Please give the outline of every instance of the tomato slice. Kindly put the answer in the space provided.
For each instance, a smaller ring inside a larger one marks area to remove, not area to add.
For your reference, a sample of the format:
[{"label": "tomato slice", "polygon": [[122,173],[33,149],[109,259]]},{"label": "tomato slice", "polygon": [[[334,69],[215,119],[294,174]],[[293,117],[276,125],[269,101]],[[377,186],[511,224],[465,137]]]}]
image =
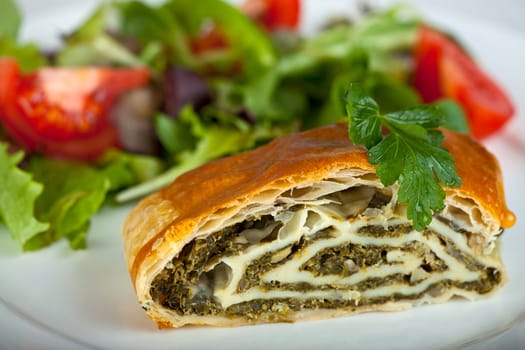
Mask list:
[{"label": "tomato slice", "polygon": [[439,33],[426,27],[420,27],[418,34],[418,38],[414,53],[415,69],[413,81],[413,85],[419,92],[424,102],[429,103],[443,97],[439,73],[439,64],[442,54],[444,43]]},{"label": "tomato slice", "polygon": [[513,115],[515,111],[512,103],[510,99],[500,87],[476,65],[472,64],[472,60],[459,50],[451,49],[450,54],[443,57],[440,66],[440,78],[444,95],[452,97],[463,106],[469,119],[472,134],[478,138],[483,138],[488,136],[500,129]]},{"label": "tomato slice", "polygon": [[204,30],[198,37],[191,42],[191,48],[193,53],[198,54],[206,53],[211,51],[222,50],[227,49],[230,45],[226,34],[218,27],[213,25]]},{"label": "tomato slice", "polygon": [[513,116],[515,109],[510,99],[502,89],[453,41],[441,33],[428,27],[424,26],[419,29],[418,39],[414,53],[415,69],[413,84],[420,93],[425,102],[431,102],[444,97],[452,98],[462,106],[468,118],[472,135],[477,138],[484,138],[496,132]]},{"label": "tomato slice", "polygon": [[9,135],[28,151],[37,151],[48,155],[67,158],[91,160],[96,158],[109,148],[119,146],[117,134],[109,120],[109,114],[116,99],[123,93],[134,88],[145,85],[149,79],[149,71],[144,68],[115,69],[111,68],[44,68],[27,75],[22,75],[13,59],[5,58],[0,60],[0,82],[3,87],[0,91],[0,119]]},{"label": "tomato slice", "polygon": [[296,30],[299,24],[301,4],[300,0],[246,0],[242,5],[243,11],[259,23],[265,28],[270,31],[281,29]]}]

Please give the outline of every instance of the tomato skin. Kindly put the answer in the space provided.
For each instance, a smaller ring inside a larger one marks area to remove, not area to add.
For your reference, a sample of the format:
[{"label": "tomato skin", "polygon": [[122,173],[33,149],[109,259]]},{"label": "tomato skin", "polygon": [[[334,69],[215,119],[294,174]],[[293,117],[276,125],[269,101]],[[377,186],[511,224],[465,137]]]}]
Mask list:
[{"label": "tomato skin", "polygon": [[14,59],[0,59],[0,75],[6,73],[7,79],[0,78],[0,82],[3,87],[0,91],[0,120],[11,138],[27,150],[40,152],[51,156],[83,160],[94,160],[107,149],[119,146],[118,134],[108,119],[111,108],[119,95],[131,89],[145,85],[149,79],[149,71],[144,68],[122,69],[100,68],[44,68],[22,76]]},{"label": "tomato skin", "polygon": [[418,33],[418,41],[415,47],[414,53],[415,69],[413,81],[413,85],[419,92],[424,103],[429,103],[443,97],[439,73],[439,64],[442,53],[442,48],[438,43],[442,42],[440,35],[435,31],[430,30],[425,27],[421,27]]},{"label": "tomato skin", "polygon": [[274,31],[280,29],[296,30],[300,22],[301,0],[247,0],[243,3],[242,7],[245,13],[269,31]]},{"label": "tomato skin", "polygon": [[443,57],[440,67],[440,75],[445,96],[453,97],[465,110],[468,117],[472,134],[477,138],[483,138],[487,137],[501,129],[513,115],[515,111],[512,103],[503,90],[476,66],[471,65],[469,59],[460,52],[456,52],[461,54],[450,57]]},{"label": "tomato skin", "polygon": [[267,0],[266,4],[267,11],[262,21],[265,27],[271,31],[282,28],[291,29],[296,29],[299,22],[300,4],[300,0]]},{"label": "tomato skin", "polygon": [[19,74],[20,70],[18,65],[15,60],[11,59],[5,59],[0,57],[0,107],[4,105],[6,101],[10,98],[10,89],[13,85],[17,78]]},{"label": "tomato skin", "polygon": [[498,131],[513,116],[515,109],[510,99],[506,94],[458,45],[441,33],[423,25],[419,30],[418,39],[414,53],[415,68],[413,85],[420,93],[424,102],[431,102],[444,97],[453,99],[461,105],[467,115],[472,135],[479,139],[487,137]]},{"label": "tomato skin", "polygon": [[190,44],[192,52],[198,55],[204,53],[217,50],[222,50],[228,48],[229,44],[226,34],[216,26],[212,26],[212,27],[203,32],[194,40]]}]

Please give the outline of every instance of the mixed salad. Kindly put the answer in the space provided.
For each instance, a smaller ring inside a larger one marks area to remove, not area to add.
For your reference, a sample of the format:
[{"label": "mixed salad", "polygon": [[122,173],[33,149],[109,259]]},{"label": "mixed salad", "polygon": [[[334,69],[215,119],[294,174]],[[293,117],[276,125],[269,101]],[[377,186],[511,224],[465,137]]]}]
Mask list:
[{"label": "mixed salad", "polygon": [[[37,250],[65,237],[73,249],[85,248],[90,219],[102,206],[130,201],[162,188],[182,173],[216,158],[250,149],[287,133],[337,122],[346,118],[345,94],[350,82],[359,82],[359,101],[365,101],[365,93],[384,114],[428,103],[438,106],[452,128],[483,138],[497,131],[514,114],[513,106],[506,94],[475,62],[465,49],[450,35],[428,25],[413,8],[397,5],[380,11],[363,5],[358,18],[333,18],[315,34],[307,37],[298,32],[302,5],[300,0],[245,0],[239,7],[219,0],[199,0],[198,7],[192,0],[167,0],[158,6],[138,1],[105,1],[74,31],[63,34],[63,45],[57,50],[48,51],[34,43],[21,42],[17,36],[23,19],[14,0],[0,0],[0,221],[25,250]],[[392,125],[392,119],[382,118],[385,123]],[[377,123],[374,135],[382,131]]]}]

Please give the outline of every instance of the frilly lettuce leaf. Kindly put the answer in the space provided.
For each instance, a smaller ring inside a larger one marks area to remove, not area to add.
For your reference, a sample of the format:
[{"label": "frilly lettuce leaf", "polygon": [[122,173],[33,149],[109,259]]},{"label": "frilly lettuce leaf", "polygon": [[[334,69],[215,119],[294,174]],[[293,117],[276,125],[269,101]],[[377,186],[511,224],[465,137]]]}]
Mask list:
[{"label": "frilly lettuce leaf", "polygon": [[34,208],[35,200],[43,192],[43,185],[35,181],[29,173],[19,168],[18,165],[24,156],[22,152],[11,154],[8,151],[8,147],[5,143],[0,143],[0,189],[0,217],[1,221],[11,232],[12,237],[21,244],[24,244],[35,236],[49,228],[49,224],[41,221],[35,217]]},{"label": "frilly lettuce leaf", "polygon": [[37,45],[32,43],[26,44],[22,44],[18,42],[18,35],[22,19],[21,13],[15,2],[12,0],[0,0],[0,56],[14,57],[17,61],[23,72],[29,72],[46,64],[46,60],[40,51]]},{"label": "frilly lettuce leaf", "polygon": [[19,30],[22,19],[20,11],[13,0],[0,0],[0,39],[5,38],[16,39],[18,35]]},{"label": "frilly lettuce leaf", "polygon": [[58,240],[67,239],[73,249],[81,249],[87,246],[86,240],[91,217],[99,211],[103,204],[111,201],[115,192],[124,188],[149,179],[159,174],[163,170],[158,159],[145,156],[128,154],[121,152],[110,152],[96,165],[33,156],[25,161],[25,170],[21,169],[18,165],[24,157],[22,152],[10,154],[6,144],[0,143],[0,213],[0,220],[11,233],[12,237],[27,251],[38,250]]},{"label": "frilly lettuce leaf", "polygon": [[118,32],[118,10],[115,4],[105,2],[78,28],[66,38],[64,47],[60,51],[56,58],[57,64],[61,66],[69,66],[108,65],[115,64],[125,66],[139,66],[144,64],[138,57],[122,44],[112,37],[110,33]]},{"label": "frilly lettuce leaf", "polygon": [[46,65],[47,61],[36,44],[32,43],[24,44],[18,44],[15,40],[8,38],[0,38],[0,56],[6,56],[15,58],[18,64],[23,72],[30,72]]},{"label": "frilly lettuce leaf", "polygon": [[85,248],[86,244],[85,238],[89,227],[90,218],[98,212],[110,187],[110,182],[103,172],[97,171],[88,165],[45,158],[33,158],[29,164],[29,168],[37,180],[44,185],[44,190],[35,203],[35,212],[38,217],[50,224],[49,228],[28,240],[24,245],[24,250],[33,250],[40,249],[66,236],[72,244],[72,249]]},{"label": "frilly lettuce leaf", "polygon": [[162,169],[157,160],[151,157],[136,155],[115,151],[107,154],[99,165],[95,165],[38,157],[34,157],[29,161],[28,168],[34,175],[35,179],[44,185],[44,190],[35,202],[35,213],[38,218],[49,223],[48,229],[34,236],[24,244],[24,250],[34,250],[39,249],[65,237],[69,240],[72,249],[81,249],[86,247],[86,239],[91,217],[99,211],[104,203],[111,201],[115,192],[121,189],[135,184],[140,181],[144,181],[158,174]]}]

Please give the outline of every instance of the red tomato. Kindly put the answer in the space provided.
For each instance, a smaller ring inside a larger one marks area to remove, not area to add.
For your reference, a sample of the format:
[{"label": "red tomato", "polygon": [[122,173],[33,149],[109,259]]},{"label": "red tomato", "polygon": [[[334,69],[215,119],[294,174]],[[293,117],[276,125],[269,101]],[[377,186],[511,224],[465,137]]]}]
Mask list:
[{"label": "red tomato", "polygon": [[44,68],[27,75],[22,75],[16,62],[9,58],[1,58],[0,64],[0,120],[11,137],[27,150],[41,152],[47,155],[75,159],[93,160],[109,148],[119,146],[117,134],[109,120],[109,113],[116,99],[124,92],[145,85],[149,79],[149,71],[144,68],[117,69],[109,68]]},{"label": "red tomato", "polygon": [[0,58],[0,107],[3,106],[8,97],[9,92],[9,88],[13,85],[19,73],[19,69],[18,65],[15,60],[9,59],[4,59]]},{"label": "red tomato", "polygon": [[452,98],[462,106],[467,115],[473,136],[481,138],[491,135],[502,127],[514,114],[514,107],[509,97],[458,45],[441,33],[433,29],[423,26],[419,31],[414,55],[415,63],[415,72],[413,84],[420,93],[425,102],[432,102],[443,97]]},{"label": "red tomato", "polygon": [[300,0],[246,0],[242,6],[244,12],[249,16],[253,18],[264,26],[267,30],[272,31],[279,29],[288,29],[293,30],[297,29],[300,17],[300,9],[301,7]]},{"label": "red tomato", "polygon": [[208,28],[204,31],[195,39],[191,43],[191,48],[194,53],[199,54],[210,52],[210,51],[221,50],[228,48],[229,42],[226,34],[215,25]]}]

